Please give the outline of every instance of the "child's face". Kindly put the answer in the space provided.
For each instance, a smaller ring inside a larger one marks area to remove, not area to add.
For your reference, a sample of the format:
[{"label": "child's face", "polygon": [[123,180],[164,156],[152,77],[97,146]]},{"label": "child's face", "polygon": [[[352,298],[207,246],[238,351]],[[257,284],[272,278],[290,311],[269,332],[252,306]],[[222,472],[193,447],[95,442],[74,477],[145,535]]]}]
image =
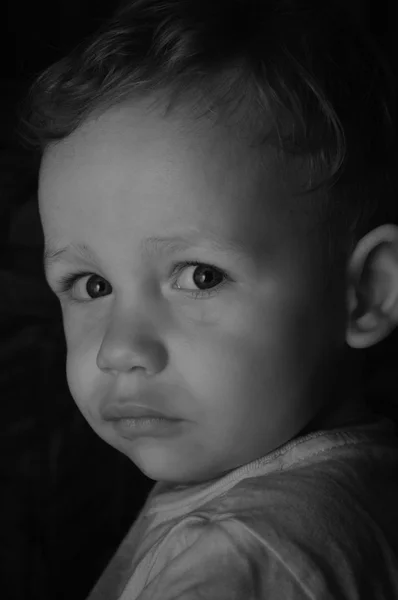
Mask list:
[{"label": "child's face", "polygon": [[[293,177],[285,178],[273,150],[268,149],[260,171],[257,154],[222,131],[144,112],[144,105],[125,105],[89,122],[44,154],[40,178],[40,210],[48,249],[70,248],[49,264],[46,277],[55,291],[62,275],[84,272],[68,296],[60,296],[68,350],[67,375],[71,393],[88,422],[101,438],[125,454],[152,479],[186,482],[210,479],[262,456],[296,436],[306,426],[324,400],[330,383],[322,370],[331,350],[341,346],[344,340],[344,292],[333,297],[325,289],[326,276],[319,243],[319,228],[303,205],[307,200],[293,197]],[[176,425],[157,425],[126,437],[112,422],[103,418],[103,410],[113,403],[149,407],[182,420]],[[175,248],[159,245],[141,252],[144,242],[152,237],[171,238],[177,235],[188,239],[187,243]],[[71,247],[85,244],[93,258],[84,258]],[[211,267],[181,266],[182,261],[194,261]],[[240,247],[240,253],[226,245],[228,240]],[[216,240],[221,248],[212,247],[210,239]]]}]

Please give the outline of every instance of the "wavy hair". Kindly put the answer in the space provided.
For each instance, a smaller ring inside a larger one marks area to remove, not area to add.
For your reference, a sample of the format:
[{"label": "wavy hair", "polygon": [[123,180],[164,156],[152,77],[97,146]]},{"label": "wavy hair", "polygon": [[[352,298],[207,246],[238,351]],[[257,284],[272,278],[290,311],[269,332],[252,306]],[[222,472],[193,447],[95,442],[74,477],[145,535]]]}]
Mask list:
[{"label": "wavy hair", "polygon": [[[209,115],[245,127],[252,125],[253,142],[260,145],[266,141],[275,141],[286,155],[301,155],[307,157],[310,170],[304,193],[326,185],[336,199],[330,206],[358,236],[362,235],[373,226],[396,219],[395,145],[396,131],[396,97],[395,80],[386,57],[354,12],[347,9],[347,3],[291,0],[128,0],[90,37],[77,46],[71,53],[45,70],[32,85],[22,109],[19,131],[24,143],[42,152],[50,144],[67,137],[87,118],[129,98],[150,97],[159,92],[167,105],[166,114],[185,103],[199,110],[199,116]],[[383,202],[380,202],[380,186],[383,190]],[[270,131],[269,116],[273,123]]]}]

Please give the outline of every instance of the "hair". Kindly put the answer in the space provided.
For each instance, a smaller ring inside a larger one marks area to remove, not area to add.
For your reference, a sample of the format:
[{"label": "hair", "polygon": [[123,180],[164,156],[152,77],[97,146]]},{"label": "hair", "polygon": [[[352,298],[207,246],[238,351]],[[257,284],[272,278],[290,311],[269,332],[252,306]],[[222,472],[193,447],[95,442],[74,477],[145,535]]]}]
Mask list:
[{"label": "hair", "polygon": [[43,153],[47,146],[68,136],[91,115],[98,114],[127,99],[152,97],[159,91],[167,105],[166,114],[182,104],[203,108],[199,116],[214,116],[256,129],[253,143],[277,142],[285,157],[301,155],[308,160],[309,175],[305,193],[324,186],[328,189],[328,223],[344,223],[352,245],[371,228],[397,219],[395,166],[396,106],[395,78],[385,55],[368,32],[358,11],[347,9],[347,2],[307,0],[128,0],[90,37],[77,46],[71,53],[45,70],[32,85],[22,109],[20,135],[25,144]]}]

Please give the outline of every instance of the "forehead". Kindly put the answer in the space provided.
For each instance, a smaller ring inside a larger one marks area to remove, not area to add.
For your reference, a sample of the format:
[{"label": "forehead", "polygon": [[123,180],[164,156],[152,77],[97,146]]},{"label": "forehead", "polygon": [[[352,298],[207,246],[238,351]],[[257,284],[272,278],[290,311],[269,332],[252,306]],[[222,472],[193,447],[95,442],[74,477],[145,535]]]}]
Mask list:
[{"label": "forehead", "polygon": [[115,236],[161,235],[167,232],[171,234],[186,231],[216,233],[261,246],[265,231],[277,237],[286,225],[301,227],[306,213],[301,199],[291,200],[299,176],[298,169],[283,168],[275,150],[268,146],[260,153],[222,127],[211,126],[204,119],[195,121],[180,117],[165,118],[141,101],[122,105],[86,122],[67,138],[48,148],[42,161],[39,189],[40,208],[46,237],[55,237],[60,244],[91,235],[103,231],[104,223]]}]

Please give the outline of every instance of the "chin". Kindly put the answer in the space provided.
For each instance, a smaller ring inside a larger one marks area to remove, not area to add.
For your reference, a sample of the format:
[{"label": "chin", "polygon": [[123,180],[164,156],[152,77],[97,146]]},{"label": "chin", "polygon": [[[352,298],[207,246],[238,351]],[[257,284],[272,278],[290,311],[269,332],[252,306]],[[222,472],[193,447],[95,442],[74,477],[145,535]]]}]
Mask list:
[{"label": "chin", "polygon": [[143,455],[137,456],[130,452],[129,458],[144,475],[150,479],[159,482],[187,485],[190,484],[194,485],[198,483],[203,482],[211,478],[200,472],[192,472],[192,465],[181,464],[181,461],[173,461],[171,457],[167,460],[164,452],[160,458],[154,455],[143,457]]}]

